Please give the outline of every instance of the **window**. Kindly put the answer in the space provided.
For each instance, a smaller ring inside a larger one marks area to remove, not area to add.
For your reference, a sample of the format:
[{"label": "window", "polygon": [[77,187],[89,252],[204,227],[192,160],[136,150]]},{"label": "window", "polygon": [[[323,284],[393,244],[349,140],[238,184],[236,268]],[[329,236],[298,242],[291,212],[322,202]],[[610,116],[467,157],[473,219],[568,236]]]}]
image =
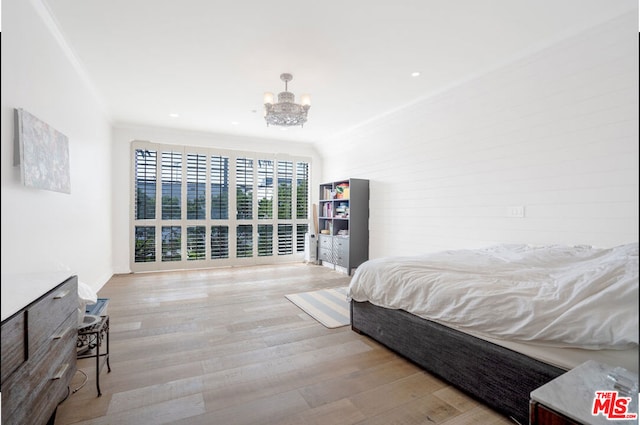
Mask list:
[{"label": "window", "polygon": [[258,256],[273,256],[273,225],[269,224],[258,224]]},{"label": "window", "polygon": [[237,209],[237,219],[253,219],[253,160],[246,158],[237,158],[236,163],[236,191],[237,201],[236,205]]},{"label": "window", "polygon": [[309,225],[307,224],[297,224],[296,227],[296,252],[304,252],[305,246],[305,235],[309,230]]},{"label": "window", "polygon": [[135,153],[135,215],[136,219],[155,219],[156,178],[157,174],[156,165],[156,151],[138,149]]},{"label": "window", "polygon": [[238,225],[236,233],[237,237],[236,254],[237,258],[249,257],[253,256],[253,225]]},{"label": "window", "polygon": [[229,235],[228,226],[211,226],[211,236],[210,240],[211,244],[210,248],[211,250],[211,259],[224,259],[229,258]]},{"label": "window", "polygon": [[206,187],[206,156],[204,155],[190,153],[187,156],[187,220],[205,220],[205,201],[206,197],[205,193]]},{"label": "window", "polygon": [[162,220],[181,219],[181,194],[182,164],[182,154],[177,152],[162,152]]},{"label": "window", "polygon": [[162,226],[162,262],[171,261],[181,261],[181,226]]},{"label": "window", "polygon": [[273,161],[267,160],[258,160],[258,219],[273,219],[273,180],[274,176]]},{"label": "window", "polygon": [[210,160],[211,166],[210,176],[211,192],[211,218],[215,220],[218,219],[223,219],[225,220],[229,218],[229,158],[227,157],[216,155],[212,155]]},{"label": "window", "polygon": [[298,162],[296,169],[296,218],[301,219],[307,218],[309,214],[309,207],[308,209],[309,201],[309,163],[303,162]]},{"label": "window", "polygon": [[134,250],[135,262],[155,262],[155,226],[135,226],[135,248]]},{"label": "window", "polygon": [[206,230],[205,226],[191,226],[187,228],[187,260],[204,260],[206,257]]},{"label": "window", "polygon": [[291,224],[278,224],[278,255],[285,255],[293,253],[293,229]]},{"label": "window", "polygon": [[304,251],[304,235],[310,227],[309,206],[309,190],[310,160],[286,155],[272,155],[141,142],[132,142],[132,164],[134,177],[132,182],[131,233],[132,248],[131,261],[132,271],[144,271],[290,261]]},{"label": "window", "polygon": [[292,219],[292,178],[293,166],[292,162],[286,161],[278,161],[278,219]]}]

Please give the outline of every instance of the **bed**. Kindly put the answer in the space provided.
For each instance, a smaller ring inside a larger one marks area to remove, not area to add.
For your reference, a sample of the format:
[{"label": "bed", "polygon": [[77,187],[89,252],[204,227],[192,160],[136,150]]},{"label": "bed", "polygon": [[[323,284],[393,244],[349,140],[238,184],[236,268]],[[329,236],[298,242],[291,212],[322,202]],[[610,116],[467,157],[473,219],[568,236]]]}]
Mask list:
[{"label": "bed", "polygon": [[451,250],[410,257],[391,257],[369,260],[358,267],[349,285],[352,330],[370,337],[521,424],[528,423],[530,392],[586,360],[596,360],[615,366],[621,366],[638,373],[638,243],[632,243],[606,249],[583,246],[533,246],[518,244],[503,244],[480,249]]}]

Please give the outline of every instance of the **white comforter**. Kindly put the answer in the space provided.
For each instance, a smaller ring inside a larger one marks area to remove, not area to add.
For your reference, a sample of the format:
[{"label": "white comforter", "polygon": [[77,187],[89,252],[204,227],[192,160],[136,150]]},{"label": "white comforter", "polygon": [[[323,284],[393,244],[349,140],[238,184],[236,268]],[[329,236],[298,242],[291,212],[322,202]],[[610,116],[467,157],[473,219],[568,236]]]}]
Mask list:
[{"label": "white comforter", "polygon": [[501,245],[483,249],[446,251],[414,257],[390,257],[367,261],[356,270],[349,287],[349,296],[356,301],[367,301],[382,307],[405,310],[421,317],[482,336],[562,347],[578,347],[588,349],[625,349],[638,345],[638,242],[609,249],[599,249],[586,246],[569,247],[559,246],[532,247],[525,245]]}]

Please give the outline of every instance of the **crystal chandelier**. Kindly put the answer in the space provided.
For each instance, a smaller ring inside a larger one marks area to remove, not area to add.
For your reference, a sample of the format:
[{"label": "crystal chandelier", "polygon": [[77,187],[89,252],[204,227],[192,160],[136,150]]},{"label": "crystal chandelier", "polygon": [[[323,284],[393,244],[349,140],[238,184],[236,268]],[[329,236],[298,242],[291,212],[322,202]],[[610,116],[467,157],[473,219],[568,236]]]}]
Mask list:
[{"label": "crystal chandelier", "polygon": [[310,95],[306,94],[302,95],[300,104],[295,103],[295,97],[293,93],[287,91],[288,84],[293,78],[292,74],[286,73],[280,74],[280,79],[285,82],[285,91],[278,94],[278,102],[274,103],[274,94],[267,91],[264,95],[265,115],[265,119],[267,126],[271,125],[284,126],[295,126],[299,125],[302,127],[307,120],[307,114],[310,107]]}]

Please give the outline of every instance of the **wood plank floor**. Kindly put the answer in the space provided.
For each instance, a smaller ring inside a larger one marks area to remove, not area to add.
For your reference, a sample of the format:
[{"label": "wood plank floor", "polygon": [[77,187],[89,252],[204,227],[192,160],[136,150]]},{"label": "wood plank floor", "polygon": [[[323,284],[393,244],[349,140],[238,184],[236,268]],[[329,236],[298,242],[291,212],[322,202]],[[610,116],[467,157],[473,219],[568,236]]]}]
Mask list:
[{"label": "wood plank floor", "polygon": [[70,389],[82,387],[59,406],[55,425],[80,424],[179,424],[264,425],[435,424],[452,425],[475,424],[512,424],[508,420],[364,336],[358,335],[347,327],[328,330],[285,298],[285,294],[348,285],[350,278],[325,267],[300,264],[121,275],[114,276],[100,291],[99,297],[109,298],[111,373],[104,369],[99,377],[103,395],[97,398],[94,359],[79,360],[78,366],[89,378],[83,387],[83,374],[77,373]]}]

